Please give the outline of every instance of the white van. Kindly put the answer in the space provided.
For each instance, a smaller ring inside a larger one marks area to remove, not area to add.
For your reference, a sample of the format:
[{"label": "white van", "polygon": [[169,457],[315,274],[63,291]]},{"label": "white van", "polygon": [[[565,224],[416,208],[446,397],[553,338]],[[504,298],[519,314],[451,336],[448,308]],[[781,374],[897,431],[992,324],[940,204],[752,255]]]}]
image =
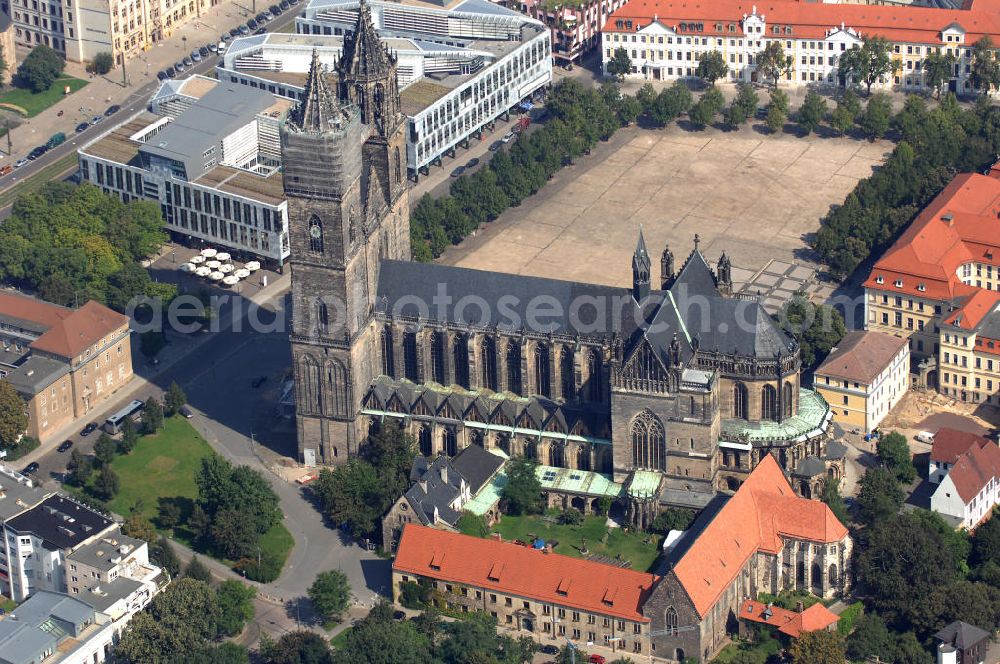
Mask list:
[{"label": "white van", "polygon": [[915,439],[920,442],[928,444],[933,444],[934,440],[934,434],[930,432],[922,431],[916,434]]}]

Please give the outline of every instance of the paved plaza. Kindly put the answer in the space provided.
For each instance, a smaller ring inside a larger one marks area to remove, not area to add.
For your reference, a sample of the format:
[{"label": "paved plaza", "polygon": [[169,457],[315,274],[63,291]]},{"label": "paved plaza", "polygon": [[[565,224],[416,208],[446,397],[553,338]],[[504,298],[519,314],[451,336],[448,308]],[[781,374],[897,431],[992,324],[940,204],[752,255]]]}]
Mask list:
[{"label": "paved plaza", "polygon": [[673,125],[664,131],[627,127],[572,166],[562,170],[539,192],[448,252],[440,260],[450,264],[488,270],[625,286],[631,284],[631,258],[640,224],[643,228],[658,275],[658,256],[668,242],[679,265],[693,248],[693,237],[698,233],[702,252],[713,263],[724,250],[732,258],[734,284],[762,294],[768,309],[802,289],[822,300],[831,292],[834,285],[817,283],[812,255],[807,243],[831,205],[840,204],[853,187],[887,157],[893,146],[888,140],[872,143],[850,139],[762,135],[754,130],[690,132]]}]

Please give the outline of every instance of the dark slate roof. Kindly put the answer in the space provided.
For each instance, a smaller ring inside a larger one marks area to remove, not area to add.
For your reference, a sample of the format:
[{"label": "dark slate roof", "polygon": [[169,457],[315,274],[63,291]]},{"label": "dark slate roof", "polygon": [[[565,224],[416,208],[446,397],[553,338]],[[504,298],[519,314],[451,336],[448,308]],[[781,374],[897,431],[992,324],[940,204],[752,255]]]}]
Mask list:
[{"label": "dark slate roof", "polygon": [[475,496],[493,477],[503,465],[504,461],[500,456],[489,452],[477,445],[470,445],[457,454],[451,461],[451,467],[464,478],[469,486],[471,494]]},{"label": "dark slate roof", "polygon": [[935,638],[945,643],[952,645],[960,650],[966,650],[989,638],[989,633],[980,628],[961,621],[955,621],[934,635]]},{"label": "dark slate roof", "polygon": [[114,522],[89,508],[61,495],[54,495],[43,501],[38,505],[8,520],[7,525],[19,533],[30,533],[59,549],[71,549],[83,541],[107,529]]},{"label": "dark slate roof", "polygon": [[826,472],[826,464],[822,460],[815,456],[808,456],[801,461],[796,469],[792,474],[801,477],[814,477],[818,475],[824,475]]},{"label": "dark slate roof", "polygon": [[847,451],[847,446],[837,441],[832,441],[827,444],[825,458],[831,460],[842,459],[846,457]]},{"label": "dark slate roof", "polygon": [[[454,525],[461,514],[448,506],[460,495],[461,484],[464,478],[452,468],[449,459],[444,456],[439,456],[428,466],[424,463],[425,469],[423,473],[404,495],[425,524],[433,523],[435,508],[439,519],[450,525]],[[417,458],[414,463],[415,468],[411,472],[411,479],[417,466],[422,461]],[[446,479],[442,478],[443,471]]]},{"label": "dark slate roof", "polygon": [[995,309],[986,315],[977,328],[977,335],[991,339],[1000,339],[1000,310]]}]

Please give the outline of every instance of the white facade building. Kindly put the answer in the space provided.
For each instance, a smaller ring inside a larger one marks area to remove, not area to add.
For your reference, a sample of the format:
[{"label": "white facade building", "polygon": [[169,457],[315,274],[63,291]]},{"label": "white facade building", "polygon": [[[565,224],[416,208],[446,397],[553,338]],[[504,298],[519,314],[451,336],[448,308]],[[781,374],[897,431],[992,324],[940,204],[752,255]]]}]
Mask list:
[{"label": "white facade building", "polygon": [[991,36],[996,44],[1000,25],[994,20],[996,0],[975,0],[959,9],[889,5],[813,3],[807,5],[791,0],[778,0],[765,8],[754,6],[747,12],[744,5],[725,3],[680,4],[660,1],[648,3],[628,3],[613,14],[604,27],[601,50],[605,71],[616,50],[624,47],[632,62],[632,76],[656,81],[694,77],[703,53],[719,50],[729,67],[729,81],[757,82],[759,78],[753,58],[773,40],[781,44],[784,54],[791,57],[790,70],[782,79],[790,85],[840,84],[838,66],[840,53],[861,45],[863,36],[885,36],[892,45],[893,59],[900,63],[896,74],[884,77],[875,87],[892,87],[910,91],[928,90],[920,64],[932,50],[957,56],[953,78],[947,84],[952,91],[970,93],[971,45],[983,36]]},{"label": "white facade building", "polygon": [[[551,32],[540,22],[486,0],[455,0],[444,5],[416,0],[404,4],[372,0],[368,2],[375,27],[399,61],[398,70],[402,110],[408,116],[407,167],[413,177],[473,138],[480,136],[483,129],[552,83]],[[296,23],[297,35],[262,35],[235,40],[216,69],[221,81],[250,86],[292,99],[301,97],[313,48],[331,73],[342,48],[343,36],[351,33],[357,20],[358,0],[312,0]]]},{"label": "white facade building", "polygon": [[196,76],[180,81],[165,81],[150,101],[150,112],[141,112],[89,142],[78,150],[82,178],[127,202],[134,199],[156,200],[162,208],[167,229],[174,239],[194,246],[209,245],[228,251],[238,257],[252,257],[279,268],[289,256],[287,211],[280,171],[279,126],[293,102],[266,92]]},{"label": "white facade building", "polygon": [[964,454],[960,455],[955,463],[946,473],[931,497],[931,510],[952,517],[962,528],[971,529],[990,516],[994,508],[1000,501],[1000,448],[992,440],[983,445],[973,444]]}]

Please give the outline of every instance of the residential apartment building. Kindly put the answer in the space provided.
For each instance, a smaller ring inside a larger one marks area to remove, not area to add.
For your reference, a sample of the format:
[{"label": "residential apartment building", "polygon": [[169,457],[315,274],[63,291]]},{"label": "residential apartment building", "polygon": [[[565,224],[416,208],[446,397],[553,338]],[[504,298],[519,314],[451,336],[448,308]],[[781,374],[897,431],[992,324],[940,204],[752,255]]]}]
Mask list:
[{"label": "residential apartment building", "polygon": [[659,577],[606,564],[573,558],[530,546],[492,539],[482,539],[411,523],[404,527],[393,565],[393,599],[398,602],[402,584],[416,582],[431,588],[435,602],[453,611],[468,612],[483,611],[496,618],[500,627],[524,632],[561,644],[568,640],[592,643],[638,655],[650,655],[649,627],[651,620],[642,614],[642,606]]},{"label": "residential apartment building", "polygon": [[110,618],[82,599],[51,591],[40,591],[16,608],[11,614],[0,621],[0,663],[5,664],[96,664],[110,660],[115,638],[114,623]]},{"label": "residential apartment building", "polygon": [[576,0],[569,2],[562,0],[519,0],[504,3],[545,24],[551,31],[552,53],[555,64],[566,66],[579,63],[584,55],[600,44],[600,32],[612,13],[624,5],[627,0]]},{"label": "residential apartment building", "polygon": [[633,62],[632,76],[654,80],[665,80],[694,77],[701,57],[708,51],[720,51],[729,66],[729,81],[755,82],[759,79],[754,57],[772,41],[779,43],[792,64],[784,79],[791,86],[841,83],[838,72],[839,57],[847,49],[859,47],[865,35],[885,36],[892,44],[892,56],[901,67],[895,75],[884,77],[875,87],[891,87],[914,92],[928,90],[921,64],[930,52],[950,53],[958,58],[948,88],[959,93],[973,93],[970,77],[972,45],[983,36],[990,36],[996,44],[1000,31],[995,0],[971,0],[958,9],[890,5],[807,3],[784,0],[750,8],[734,0],[705,3],[677,3],[660,0],[643,3],[630,2],[614,12],[603,28],[601,49],[605,70],[616,49],[625,48]]},{"label": "residential apartment building", "polygon": [[144,199],[160,202],[166,229],[174,240],[193,246],[209,245],[226,250],[238,258],[255,259],[279,269],[289,255],[287,208],[281,181],[279,127],[293,103],[264,91],[194,75],[181,81],[165,80],[151,100],[149,111],[142,111],[83,145],[78,151],[81,178],[126,201]]},{"label": "residential apartment building", "polygon": [[[447,155],[453,156],[457,147],[482,138],[483,132],[521,103],[542,92],[552,81],[552,45],[550,33],[543,23],[488,0],[452,0],[442,3],[418,0],[403,3],[378,0],[367,1],[373,28],[396,59],[401,110],[407,116],[406,160],[409,177],[416,179]],[[264,35],[235,40],[216,69],[219,80],[262,89],[292,99],[302,97],[313,49],[317,51],[334,87],[335,69],[346,36],[354,33],[359,11],[359,0],[311,0],[296,22],[296,35]]]},{"label": "residential apartment building", "polygon": [[935,433],[929,460],[928,475],[929,482],[939,484],[962,456],[974,446],[982,447],[990,442],[987,438],[975,434],[946,427],[942,427]]},{"label": "residential apartment building", "polygon": [[110,53],[116,63],[152,48],[155,43],[171,35],[178,26],[201,15],[206,10],[219,4],[219,0],[1,0],[0,9],[12,17],[14,40],[18,46],[29,48],[41,44],[53,48],[68,60],[76,62],[92,61],[98,53]]},{"label": "residential apartment building", "polygon": [[907,391],[910,379],[910,354],[907,340],[884,332],[864,331],[851,331],[843,338],[814,372],[814,388],[830,405],[834,420],[849,428],[857,427],[869,432],[875,429]]},{"label": "residential apartment building", "polygon": [[0,301],[0,378],[14,386],[27,403],[29,424],[27,434],[44,442],[76,419],[85,417],[104,403],[133,378],[129,318],[91,300],[76,310],[10,292],[1,292]]},{"label": "residential apartment building", "polygon": [[888,333],[908,339],[914,363],[911,369],[918,383],[965,402],[1000,404],[1000,315],[996,314],[1000,297],[1000,236],[995,227],[1000,210],[1000,175],[996,168],[988,175],[960,174],[922,211],[889,250],[876,262],[865,283],[865,329]]},{"label": "residential apartment building", "polygon": [[[45,491],[29,477],[23,475],[0,463],[0,535],[3,535],[3,524],[12,518],[34,507],[52,494]],[[6,542],[0,542],[0,595],[7,597],[13,596],[10,578],[10,564],[8,556],[9,551]]]},{"label": "residential apartment building", "polygon": [[432,599],[455,611],[485,611],[496,617],[501,626],[538,638],[592,642],[612,646],[627,653],[681,662],[689,657],[708,662],[731,640],[743,603],[761,593],[776,594],[785,589],[808,591],[827,599],[848,592],[852,542],[847,530],[824,503],[797,496],[772,455],[767,453],[731,497],[720,497],[702,512],[685,537],[669,551],[663,577],[566,557],[545,549],[465,536],[410,523],[404,527],[393,568],[393,598],[398,601],[403,583],[418,582],[432,589]]},{"label": "residential apartment building", "polygon": [[971,443],[966,451],[958,456],[953,466],[948,469],[932,495],[930,502],[931,510],[950,518],[957,526],[967,529],[973,529],[981,522],[991,516],[995,506],[1000,503],[1000,447],[993,441]]}]

